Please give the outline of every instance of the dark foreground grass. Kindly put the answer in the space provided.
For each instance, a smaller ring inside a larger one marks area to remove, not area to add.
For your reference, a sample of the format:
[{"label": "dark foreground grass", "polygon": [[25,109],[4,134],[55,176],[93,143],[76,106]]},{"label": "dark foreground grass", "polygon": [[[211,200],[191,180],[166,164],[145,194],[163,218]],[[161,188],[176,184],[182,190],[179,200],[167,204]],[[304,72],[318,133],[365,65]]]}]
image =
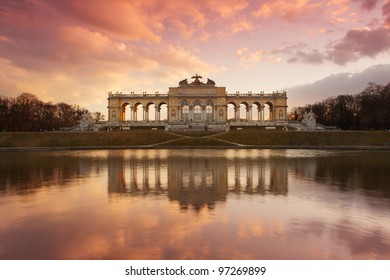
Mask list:
[{"label": "dark foreground grass", "polygon": [[382,131],[327,131],[315,132],[271,131],[253,130],[231,131],[224,133],[219,133],[215,134],[202,132],[190,132],[175,134],[167,132],[163,130],[154,131],[150,130],[128,130],[130,131],[107,132],[42,132],[32,133],[24,132],[16,133],[10,132],[4,133],[0,133],[0,147],[4,148],[11,147],[114,147],[138,147],[150,145],[155,145],[155,147],[202,147],[206,146],[211,147],[237,147],[235,144],[250,146],[275,146],[308,147],[343,146],[348,147],[365,146],[372,147],[379,146],[390,147],[390,132]]}]

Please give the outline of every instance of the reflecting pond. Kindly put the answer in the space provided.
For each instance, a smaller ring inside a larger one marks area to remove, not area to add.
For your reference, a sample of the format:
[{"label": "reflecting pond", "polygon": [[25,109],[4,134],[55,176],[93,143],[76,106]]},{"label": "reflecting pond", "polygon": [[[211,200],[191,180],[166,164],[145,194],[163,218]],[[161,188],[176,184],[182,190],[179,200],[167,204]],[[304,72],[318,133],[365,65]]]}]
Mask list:
[{"label": "reflecting pond", "polygon": [[0,259],[390,259],[390,151],[272,150],[163,150],[50,151],[46,152],[0,152]]}]

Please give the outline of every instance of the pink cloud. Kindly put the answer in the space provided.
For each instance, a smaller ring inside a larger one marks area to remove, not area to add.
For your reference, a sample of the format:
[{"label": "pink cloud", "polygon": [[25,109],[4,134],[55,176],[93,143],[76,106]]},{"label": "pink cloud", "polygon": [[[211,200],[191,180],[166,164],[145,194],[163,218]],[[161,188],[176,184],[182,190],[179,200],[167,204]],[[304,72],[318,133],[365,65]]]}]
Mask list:
[{"label": "pink cloud", "polygon": [[312,50],[308,52],[302,51],[296,51],[292,57],[288,59],[288,62],[293,63],[300,62],[312,64],[319,64],[323,63],[325,57],[324,56],[320,51],[316,50]]},{"label": "pink cloud", "polygon": [[[388,25],[390,17],[390,0],[382,8],[384,17],[387,17],[381,26],[374,28],[351,29],[340,39],[333,44],[329,49],[322,52],[319,50],[311,50],[307,51],[303,50],[296,51],[287,61],[293,63],[298,62],[319,64],[327,60],[329,60],[339,65],[344,65],[350,62],[358,60],[365,57],[369,57],[374,58],[379,54],[390,50],[390,29]],[[368,10],[370,10],[374,8],[378,1],[370,1],[354,0],[352,1],[361,3],[361,8]]]},{"label": "pink cloud", "polygon": [[344,21],[351,20],[351,15],[348,14],[349,10],[348,2],[351,0],[333,1],[324,1],[302,0],[282,1],[284,0],[267,0],[262,2],[252,13],[254,17],[261,18],[279,17],[289,22],[305,21],[309,20],[313,22],[321,21],[328,22]]},{"label": "pink cloud", "polygon": [[351,1],[357,2],[361,4],[361,8],[365,10],[370,11],[375,8],[376,4],[377,4],[378,0],[353,0]]},{"label": "pink cloud", "polygon": [[348,31],[344,38],[341,39],[338,43],[334,45],[332,49],[329,54],[329,59],[337,64],[343,65],[348,62],[356,60],[363,57],[374,57],[378,54],[382,52],[386,51],[390,49],[390,30],[383,28],[378,28],[373,30],[352,30]]},{"label": "pink cloud", "polygon": [[253,30],[254,28],[254,27],[251,22],[245,19],[239,19],[235,21],[234,21],[231,26],[231,30],[233,33],[237,33],[239,32]]},{"label": "pink cloud", "polygon": [[207,1],[208,8],[213,10],[215,9],[220,16],[224,18],[233,16],[247,8],[249,5],[249,1],[241,0],[229,0],[225,1],[211,0],[212,1]]},{"label": "pink cloud", "polygon": [[162,28],[161,22],[155,18],[154,13],[147,13],[143,6],[141,1],[130,1],[132,2],[113,0],[114,1],[92,0],[77,1],[69,0],[50,1],[44,0],[42,5],[50,9],[61,18],[66,21],[72,20],[79,24],[85,25],[103,32],[107,32],[114,35],[118,35],[124,38],[132,40],[145,40],[155,42],[159,42],[161,39],[157,32]]},{"label": "pink cloud", "polygon": [[384,16],[386,17],[385,22],[385,26],[388,28],[390,28],[390,1],[389,1],[383,6],[382,11]]},{"label": "pink cloud", "polygon": [[[382,7],[383,15],[386,17],[382,26],[372,29],[357,29],[349,30],[344,37],[335,44],[329,52],[329,59],[339,65],[343,65],[349,62],[357,60],[364,57],[374,57],[379,54],[384,52],[390,50],[390,29],[388,25],[390,17],[390,0]],[[363,5],[368,2],[374,5],[373,1],[364,1]]]}]

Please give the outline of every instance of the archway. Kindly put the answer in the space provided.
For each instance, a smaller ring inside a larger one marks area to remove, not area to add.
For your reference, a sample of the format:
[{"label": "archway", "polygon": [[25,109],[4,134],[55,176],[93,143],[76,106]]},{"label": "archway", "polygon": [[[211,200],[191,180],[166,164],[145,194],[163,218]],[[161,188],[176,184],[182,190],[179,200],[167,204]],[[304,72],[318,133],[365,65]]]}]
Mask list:
[{"label": "archway", "polygon": [[268,121],[272,121],[274,119],[273,112],[273,104],[270,102],[266,102],[265,105],[266,105],[264,109],[264,119]]},{"label": "archway", "polygon": [[246,121],[250,120],[249,112],[250,112],[248,103],[244,102],[243,101],[240,105],[239,114],[239,118],[240,120],[244,120]]},{"label": "archway", "polygon": [[180,108],[180,112],[179,119],[181,120],[185,120],[185,121],[189,120],[189,111],[190,113],[189,102],[185,100],[183,101],[181,101],[179,106]]},{"label": "archway", "polygon": [[156,115],[156,107],[154,103],[148,103],[146,106],[145,111],[146,109],[145,116],[145,120],[148,121],[155,121],[157,116]]},{"label": "archway", "polygon": [[231,102],[227,104],[227,119],[230,121],[234,121],[236,118],[236,106],[237,108],[236,104],[235,104]]},{"label": "archway", "polygon": [[258,121],[262,120],[261,111],[262,111],[261,106],[262,105],[258,102],[254,102],[252,105],[251,111],[252,119],[253,120]]},{"label": "archway", "polygon": [[201,103],[198,101],[197,101],[193,103],[193,119],[196,120],[201,120],[202,118],[202,112]]},{"label": "archway", "polygon": [[[128,102],[122,104],[121,112],[120,121],[130,121],[132,119],[131,112],[131,106]],[[117,117],[115,113],[115,118]],[[111,117],[114,118],[114,115]]]},{"label": "archway", "polygon": [[168,107],[166,103],[161,103],[158,105],[157,116],[157,120],[160,121],[164,121],[168,119]]},{"label": "archway", "polygon": [[135,103],[133,109],[133,121],[143,121],[144,119],[144,109],[142,103]]}]

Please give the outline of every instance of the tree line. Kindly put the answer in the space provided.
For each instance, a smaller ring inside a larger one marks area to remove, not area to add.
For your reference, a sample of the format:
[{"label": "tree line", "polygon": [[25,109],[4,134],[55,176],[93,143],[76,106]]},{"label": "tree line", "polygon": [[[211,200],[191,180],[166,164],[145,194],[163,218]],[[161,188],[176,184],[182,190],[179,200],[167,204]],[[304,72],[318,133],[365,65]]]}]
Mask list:
[{"label": "tree line", "polygon": [[63,102],[54,104],[51,102],[44,102],[38,99],[35,95],[28,93],[23,93],[16,98],[10,97],[0,96],[0,131],[49,131],[58,130],[62,128],[67,128],[76,126],[84,114],[88,114],[90,118],[95,122],[101,121],[104,117],[100,112],[91,113],[86,109],[76,105],[70,105]]},{"label": "tree line", "polygon": [[361,93],[354,95],[339,95],[335,97],[330,97],[320,102],[300,107],[296,107],[291,110],[289,114],[289,120],[297,121],[301,121],[305,112],[312,110],[316,118],[317,123],[327,126],[333,126],[345,130],[382,130],[390,128],[390,83],[385,86],[373,83],[369,83],[365,89]]}]

